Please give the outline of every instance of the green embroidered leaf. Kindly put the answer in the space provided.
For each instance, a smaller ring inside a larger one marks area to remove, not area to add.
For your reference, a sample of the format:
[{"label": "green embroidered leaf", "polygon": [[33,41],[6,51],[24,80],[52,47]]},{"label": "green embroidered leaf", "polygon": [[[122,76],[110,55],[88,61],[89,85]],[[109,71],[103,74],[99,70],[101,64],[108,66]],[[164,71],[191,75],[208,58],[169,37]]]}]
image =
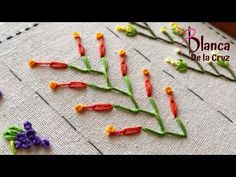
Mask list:
[{"label": "green embroidered leaf", "polygon": [[10,142],[10,148],[13,155],[16,155],[16,150],[14,145],[14,141],[12,139]]},{"label": "green embroidered leaf", "polygon": [[12,126],[8,128],[4,133],[3,131],[3,138],[9,141],[14,140],[15,140],[16,137],[18,133],[22,132],[24,130],[20,127],[15,125],[16,126]]},{"label": "green embroidered leaf", "polygon": [[126,36],[128,36],[132,37],[137,35],[138,33],[137,29],[133,26],[129,24],[128,26],[127,24],[126,31]]},{"label": "green embroidered leaf", "polygon": [[222,68],[227,68],[229,66],[229,62],[227,61],[222,60],[218,60],[217,62],[216,60],[216,64],[219,66],[224,67]]},{"label": "green embroidered leaf", "polygon": [[186,61],[182,59],[179,59],[176,63],[176,70],[180,72],[180,73],[184,73],[187,72],[188,68]]},{"label": "green embroidered leaf", "polygon": [[82,56],[82,60],[84,64],[88,70],[91,70],[91,65],[89,61],[89,58],[86,56]]},{"label": "green embroidered leaf", "polygon": [[126,84],[128,89],[128,92],[131,96],[132,92],[133,94],[132,87],[131,83],[128,77],[126,76],[124,76],[124,80]]},{"label": "green embroidered leaf", "polygon": [[16,135],[11,135],[5,134],[4,133],[3,138],[8,141],[15,140],[16,139]]},{"label": "green embroidered leaf", "polygon": [[20,127],[16,126],[11,126],[13,127],[8,128],[8,131],[14,134],[18,134],[18,133],[23,131],[24,130]]},{"label": "green embroidered leaf", "polygon": [[23,129],[17,125],[15,125],[8,128],[10,130],[14,130],[19,132],[23,131]]}]

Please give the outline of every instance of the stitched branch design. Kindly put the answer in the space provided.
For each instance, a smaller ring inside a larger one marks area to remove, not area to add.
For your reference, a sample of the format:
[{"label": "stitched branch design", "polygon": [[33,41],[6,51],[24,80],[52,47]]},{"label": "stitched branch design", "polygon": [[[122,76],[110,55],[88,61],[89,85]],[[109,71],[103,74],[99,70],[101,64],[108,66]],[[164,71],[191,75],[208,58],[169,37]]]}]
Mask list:
[{"label": "stitched branch design", "polygon": [[81,81],[72,81],[68,83],[59,83],[55,81],[50,82],[49,87],[54,90],[58,89],[61,87],[66,87],[76,89],[83,89],[88,87],[92,89],[115,92],[119,93],[129,98],[133,104],[133,108],[126,107],[122,105],[117,104],[105,103],[96,103],[91,105],[87,105],[80,103],[75,106],[75,111],[79,113],[90,110],[98,112],[113,111],[111,110],[115,109],[126,112],[132,114],[136,114],[140,113],[145,114],[151,117],[155,118],[160,127],[160,131],[153,130],[149,128],[139,126],[135,127],[124,128],[123,130],[116,130],[115,125],[109,125],[105,130],[107,135],[127,135],[140,133],[142,129],[145,132],[153,134],[159,136],[169,135],[183,138],[187,137],[187,132],[184,125],[178,115],[177,111],[177,107],[174,98],[173,91],[168,87],[165,91],[169,97],[170,107],[174,117],[174,119],[179,126],[181,133],[178,133],[167,131],[160,114],[158,108],[152,95],[152,85],[150,73],[148,69],[143,70],[144,79],[144,83],[146,91],[146,94],[153,109],[152,112],[142,109],[139,105],[135,98],[133,93],[132,84],[127,74],[128,73],[127,60],[127,55],[124,49],[119,50],[118,54],[120,61],[120,67],[121,75],[127,87],[126,91],[120,89],[113,86],[111,81],[109,77],[108,68],[108,59],[105,55],[106,51],[105,46],[105,39],[103,33],[97,33],[96,37],[99,43],[99,47],[100,61],[103,68],[99,70],[92,68],[89,57],[85,53],[85,49],[82,43],[80,35],[78,32],[74,32],[73,36],[77,44],[78,51],[82,61],[85,66],[81,68],[73,64],[68,64],[61,62],[53,61],[55,62],[41,62],[33,60],[34,59],[29,60],[28,65],[32,68],[39,66],[47,66],[54,69],[71,69],[83,73],[102,75],[106,81],[106,85],[99,85],[95,83],[88,83]]},{"label": "stitched branch design", "polygon": [[[219,59],[219,60],[214,62],[212,61],[208,62],[209,66],[213,69],[214,72],[209,71],[205,69],[204,68],[200,62],[196,60],[192,60],[190,56],[181,52],[179,49],[176,49],[176,52],[181,58],[177,60],[173,59],[174,60],[167,59],[166,62],[174,66],[178,72],[183,73],[187,72],[189,70],[199,73],[204,74],[215,77],[226,79],[226,80],[236,82],[236,77],[234,71],[230,68],[229,63],[228,61],[224,61],[220,55],[214,52],[212,53],[217,55]],[[188,43],[184,38],[184,34],[185,30],[182,28],[176,23],[171,23],[170,28],[172,33],[183,41],[185,41],[185,45],[175,40],[172,36],[167,30],[167,26],[162,26],[160,30],[160,32],[166,37],[164,38],[160,37],[156,35],[152,28],[147,24],[149,23],[143,22],[142,24],[134,22],[130,22],[130,24],[122,26],[116,26],[116,30],[120,32],[125,33],[126,36],[131,37],[140,36],[153,40],[157,41],[161,41],[169,44],[174,45],[180,46],[181,45],[188,50],[191,55],[192,51],[191,48]],[[182,58],[185,58],[192,61],[197,65],[198,69],[193,68],[189,66],[188,66],[187,62]],[[223,68],[227,70],[231,76],[232,77],[229,77],[219,72],[219,71],[216,66]],[[139,31],[138,28],[147,31],[148,33],[149,34],[145,33]]]}]

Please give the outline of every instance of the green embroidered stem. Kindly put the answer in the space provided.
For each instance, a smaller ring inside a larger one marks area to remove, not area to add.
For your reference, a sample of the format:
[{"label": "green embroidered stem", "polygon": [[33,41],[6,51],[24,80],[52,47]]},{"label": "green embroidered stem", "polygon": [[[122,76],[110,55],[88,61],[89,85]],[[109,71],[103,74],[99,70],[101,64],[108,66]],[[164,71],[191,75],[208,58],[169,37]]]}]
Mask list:
[{"label": "green embroidered stem", "polygon": [[89,61],[89,58],[86,56],[82,56],[82,60],[87,70],[91,70],[91,65]]},{"label": "green embroidered stem", "polygon": [[142,113],[146,114],[153,117],[156,116],[154,113],[140,109],[131,109],[120,105],[114,104],[113,107],[120,110],[124,110],[125,111],[133,114]]},{"label": "green embroidered stem", "polygon": [[16,150],[14,144],[14,140],[11,140],[10,143],[10,148],[13,155],[16,155]]},{"label": "green embroidered stem", "polygon": [[159,111],[155,102],[153,98],[151,97],[149,97],[150,104],[151,104],[156,114],[159,114]]},{"label": "green embroidered stem", "polygon": [[104,73],[108,73],[108,61],[106,57],[102,57],[104,58],[101,58],[101,61],[104,68],[103,67]]},{"label": "green embroidered stem", "polygon": [[131,100],[133,103],[136,109],[139,109],[139,106],[135,99],[133,95],[129,97],[131,98]]},{"label": "green embroidered stem", "polygon": [[204,71],[198,70],[194,68],[188,66],[188,70],[189,69],[196,72],[203,73],[216,77],[221,77],[231,81],[236,82],[236,80],[228,77],[222,74],[218,74],[220,75],[216,74],[212,73],[212,72],[204,70],[206,71]]},{"label": "green embroidered stem", "polygon": [[204,69],[198,61],[190,59],[192,58],[186,54],[182,53],[177,53],[180,55],[186,57],[186,58],[192,60],[190,61],[194,61],[197,64],[200,69],[200,70],[187,66],[187,68],[191,70],[196,72],[203,73],[216,77],[219,77],[224,78],[231,81],[236,82],[236,78],[234,72],[228,67],[223,67],[229,71],[233,78],[230,78],[224,75],[219,73],[219,72],[216,68],[213,63],[209,63],[210,65],[217,74],[213,73],[209,71],[205,70]]},{"label": "green embroidered stem", "polygon": [[104,67],[104,77],[107,83],[107,86],[110,87],[111,87],[111,85],[108,75],[108,62],[107,58],[103,57],[102,59],[101,57],[101,61]]},{"label": "green embroidered stem", "polygon": [[164,134],[169,135],[175,136],[181,138],[185,138],[188,137],[182,134],[175,133],[171,132],[167,132]]},{"label": "green embroidered stem", "polygon": [[154,117],[155,115],[156,117],[156,114],[145,110],[139,109],[139,112],[149,115]]},{"label": "green embroidered stem", "polygon": [[180,53],[176,53],[179,54],[181,56],[186,57],[186,58],[191,60],[192,61],[193,61],[197,64],[201,71],[204,71],[204,69],[200,63],[196,60],[192,60],[192,58],[188,55],[181,52],[178,52]]},{"label": "green embroidered stem", "polygon": [[176,121],[181,129],[183,133],[183,136],[186,137],[187,137],[187,133],[186,129],[184,125],[179,117],[174,118],[176,119]]},{"label": "green embroidered stem", "polygon": [[162,120],[160,116],[159,111],[155,102],[153,98],[151,97],[149,97],[150,104],[151,104],[156,114],[155,117],[159,124],[162,132],[165,132],[165,128]]},{"label": "green embroidered stem", "polygon": [[137,34],[150,39],[155,40],[159,40],[170,44],[174,44],[181,45],[186,48],[187,48],[187,45],[183,44],[179,43],[181,42],[175,41],[174,41],[172,37],[166,32],[166,35],[169,40],[169,41],[163,38],[159,37],[158,38],[152,29],[148,24],[149,23],[144,22],[142,22],[146,25],[144,26],[135,22],[130,22],[131,24],[142,28],[149,31],[149,33],[153,36],[150,36],[146,34],[141,32],[137,32]]},{"label": "green embroidered stem", "polygon": [[145,22],[144,23],[148,30],[152,35],[152,36],[157,37],[153,30],[151,28],[148,24],[149,23]]},{"label": "green embroidered stem", "polygon": [[211,61],[209,64],[214,71],[219,75],[220,75],[219,71],[218,71],[215,66]]},{"label": "green embroidered stem", "polygon": [[168,32],[164,32],[163,34],[171,41],[174,42],[173,38],[170,36]]},{"label": "green embroidered stem", "polygon": [[69,68],[78,72],[85,73],[90,73],[88,72],[99,74],[105,74],[101,71],[96,70],[92,69],[88,69],[80,68],[79,67],[72,64],[68,64],[68,66]]},{"label": "green embroidered stem", "polygon": [[146,37],[153,40],[160,40],[167,43],[172,44],[174,43],[171,41],[169,41],[165,39],[158,37],[156,37],[150,36],[144,33],[140,32],[137,33],[140,35]]},{"label": "green embroidered stem", "polygon": [[128,108],[125,107],[120,105],[114,104],[113,107],[117,109],[123,110],[130,113],[135,114],[139,113],[137,112],[139,111]]},{"label": "green embroidered stem", "polygon": [[234,79],[234,81],[236,81],[236,77],[234,72],[229,66],[225,68],[227,69],[225,70],[229,70],[228,71]]},{"label": "green embroidered stem", "polygon": [[105,91],[110,91],[111,89],[111,88],[100,86],[92,83],[88,83],[87,85],[92,88],[99,89]]},{"label": "green embroidered stem", "polygon": [[87,69],[83,69],[71,64],[68,64],[68,66],[69,68],[79,72],[86,73],[90,71]]},{"label": "green embroidered stem", "polygon": [[188,46],[183,44],[182,44],[176,41],[171,41],[164,39],[160,37],[156,37],[150,36],[144,33],[140,32],[136,33],[147,38],[154,40],[159,40],[165,42],[169,44],[175,44],[179,46],[180,45],[181,45],[186,48]]},{"label": "green embroidered stem", "polygon": [[129,76],[125,76],[123,77],[128,89],[128,92],[131,96],[133,94],[132,87],[131,83],[128,77]]},{"label": "green embroidered stem", "polygon": [[187,48],[188,46],[177,41],[173,41],[173,44],[177,44],[179,46],[183,46],[181,47]]},{"label": "green embroidered stem", "polygon": [[90,69],[90,72],[98,74],[104,74],[102,71],[94,70],[95,69]]},{"label": "green embroidered stem", "polygon": [[112,87],[111,88],[111,89],[124,95],[129,96],[130,96],[129,93],[126,92],[116,88]]},{"label": "green embroidered stem", "polygon": [[108,77],[108,74],[106,73],[104,73],[105,80],[106,80],[108,88],[109,87],[111,87],[111,85],[110,81]]},{"label": "green embroidered stem", "polygon": [[97,85],[93,83],[88,83],[87,85],[92,88],[93,88],[105,91],[111,91],[112,90],[120,93],[127,96],[131,96],[129,94],[119,89],[112,87],[106,87]]},{"label": "green embroidered stem", "polygon": [[134,22],[128,22],[131,24],[139,27],[144,29],[148,30],[149,28],[138,23]]},{"label": "green embroidered stem", "polygon": [[131,99],[131,100],[133,103],[136,109],[139,109],[138,103],[136,101],[133,95],[132,86],[130,81],[128,77],[129,76],[125,76],[123,77],[128,89],[128,93]]},{"label": "green embroidered stem", "polygon": [[151,129],[147,128],[142,128],[143,131],[149,133],[159,136],[163,137],[165,134],[164,132],[157,132]]},{"label": "green embroidered stem", "polygon": [[184,138],[188,137],[186,136],[185,135],[172,132],[157,132],[151,129],[147,128],[142,128],[143,131],[147,133],[149,133],[162,137],[165,135],[170,135],[175,136],[180,138]]}]

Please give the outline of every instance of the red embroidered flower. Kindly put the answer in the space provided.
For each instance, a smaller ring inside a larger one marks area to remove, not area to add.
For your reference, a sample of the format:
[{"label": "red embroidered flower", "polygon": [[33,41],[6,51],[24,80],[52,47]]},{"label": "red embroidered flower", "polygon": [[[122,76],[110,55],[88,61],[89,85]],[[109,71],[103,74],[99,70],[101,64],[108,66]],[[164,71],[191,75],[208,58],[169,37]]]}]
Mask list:
[{"label": "red embroidered flower", "polygon": [[126,128],[122,130],[116,130],[115,126],[114,125],[110,125],[106,127],[105,131],[108,136],[117,135],[117,136],[124,135],[131,135],[140,133],[142,129],[141,127],[132,127]]},{"label": "red embroidered flower", "polygon": [[63,87],[78,88],[86,88],[87,86],[87,84],[83,82],[77,82],[63,83],[57,83],[54,81],[53,81],[49,84],[50,88],[51,88],[55,90],[56,89],[59,87]]},{"label": "red embroidered flower", "polygon": [[165,91],[169,96],[169,105],[171,109],[172,113],[175,119],[178,115],[177,106],[175,100],[174,101],[173,91],[170,87],[166,87],[165,90]]},{"label": "red embroidered flower", "polygon": [[98,41],[99,39],[99,53],[101,58],[105,56],[105,44],[104,37],[103,33],[98,32],[97,34],[96,32],[96,37]]},{"label": "red embroidered flower", "polygon": [[65,63],[59,62],[38,62],[34,60],[30,59],[32,60],[29,60],[28,64],[30,67],[43,66],[48,66],[55,69],[64,69],[68,67],[69,66]]},{"label": "red embroidered flower", "polygon": [[121,49],[118,53],[120,57],[120,68],[122,75],[122,76],[126,76],[127,72],[127,66],[126,57],[126,53],[124,49]]},{"label": "red embroidered flower", "polygon": [[[109,111],[113,109],[113,108],[112,104],[108,103],[97,103],[99,104],[87,105],[83,105],[83,110],[86,109],[91,109],[95,111],[102,112]],[[81,112],[79,111],[78,110],[78,106],[80,109],[82,104],[79,104],[75,106],[75,110],[78,112]]]},{"label": "red embroidered flower", "polygon": [[84,56],[85,56],[85,50],[83,46],[81,41],[80,34],[78,32],[74,32],[73,34],[75,41],[76,39],[78,50],[79,52],[81,57]]},{"label": "red embroidered flower", "polygon": [[145,83],[146,93],[148,97],[151,97],[152,95],[152,84],[150,78],[150,74],[148,69],[144,69],[143,72],[143,73],[145,77]]}]

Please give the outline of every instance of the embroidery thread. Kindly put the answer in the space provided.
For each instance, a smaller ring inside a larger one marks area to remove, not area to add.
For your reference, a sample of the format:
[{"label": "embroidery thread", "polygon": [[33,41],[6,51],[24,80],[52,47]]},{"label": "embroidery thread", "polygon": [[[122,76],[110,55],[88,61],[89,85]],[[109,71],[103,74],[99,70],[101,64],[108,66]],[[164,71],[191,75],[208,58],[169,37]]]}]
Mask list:
[{"label": "embroidery thread", "polygon": [[[187,30],[186,30],[181,27],[176,23],[171,23],[170,25],[170,29],[171,31],[174,35],[182,40],[182,43],[179,42],[175,40],[174,39],[167,30],[167,26],[163,26],[160,28],[160,32],[167,38],[164,38],[157,36],[153,30],[149,25],[148,23],[144,22],[142,24],[135,22],[130,22],[130,24],[122,26],[116,26],[116,30],[122,33],[126,33],[124,34],[129,37],[142,36],[149,39],[157,41],[161,41],[172,45],[177,45],[185,48],[188,49],[189,53],[192,54],[192,50],[187,41],[184,37]],[[187,65],[187,62],[182,58],[177,61],[171,63],[168,59],[167,63],[171,64],[176,67],[176,70],[182,73],[186,73],[188,69],[198,73],[205,74],[215,77],[220,78],[227,79],[225,80],[236,82],[236,76],[234,72],[230,67],[228,61],[224,61],[218,54],[219,60],[215,62],[210,61],[208,64],[212,68],[214,72],[209,71],[205,69],[199,61],[191,59],[190,55],[185,54],[179,49],[177,49],[176,52],[179,55],[194,62],[197,65],[198,69],[193,68]],[[230,73],[231,77],[229,77],[221,73],[217,70],[216,65],[225,69]],[[139,31],[137,28],[140,28],[148,32],[148,34]],[[131,34],[130,31],[134,31]]]},{"label": "embroidery thread", "polygon": [[24,125],[24,129],[20,127],[17,125],[10,126],[7,130],[3,132],[3,138],[8,141],[10,142],[10,148],[13,155],[16,155],[17,151],[17,149],[24,148],[24,149],[28,149],[34,145],[35,146],[41,146],[45,148],[49,148],[50,146],[50,144],[48,140],[47,139],[43,139],[38,136],[36,131],[33,129],[32,125],[29,121],[25,121],[23,125]]},{"label": "embroidery thread", "polygon": [[[99,43],[99,54],[102,67],[103,66],[102,70],[97,70],[91,67],[89,57],[85,55],[85,50],[83,47],[79,33],[76,32],[72,34],[77,43],[79,49],[79,53],[84,64],[84,68],[81,68],[72,64],[67,64],[59,62],[34,62],[30,61],[28,63],[32,69],[32,62],[35,67],[35,63],[37,63],[37,66],[50,66],[48,67],[58,69],[59,65],[66,69],[66,68],[74,70],[78,72],[87,73],[92,73],[100,75],[103,75],[106,81],[106,85],[104,86],[93,83],[86,83],[82,81],[75,81],[67,83],[59,83],[52,81],[48,86],[54,90],[60,87],[79,88],[79,89],[87,87],[104,91],[110,91],[117,92],[125,96],[129,97],[133,104],[135,108],[129,108],[122,105],[109,103],[95,103],[91,105],[86,105],[82,103],[77,104],[74,108],[76,112],[81,113],[85,112],[90,110],[100,112],[111,111],[115,109],[133,114],[142,113],[155,118],[157,122],[160,126],[160,131],[156,131],[151,129],[139,126],[135,127],[126,128],[121,130],[117,130],[113,125],[108,126],[105,130],[107,135],[131,135],[139,133],[143,130],[145,132],[153,134],[160,136],[169,135],[185,138],[187,137],[186,128],[183,129],[184,126],[180,119],[176,117],[177,124],[181,124],[180,128],[182,131],[182,133],[178,133],[172,132],[167,131],[165,127],[162,119],[154,99],[152,96],[153,90],[152,86],[150,73],[148,69],[143,69],[144,81],[144,85],[146,90],[146,94],[149,100],[150,104],[153,108],[154,112],[147,111],[141,108],[137,102],[134,96],[131,82],[127,74],[128,70],[126,57],[127,57],[126,50],[122,49],[118,51],[118,55],[120,60],[120,67],[121,75],[127,87],[127,92],[113,86],[109,78],[108,67],[108,59],[106,56],[105,41],[104,36],[101,32],[96,34],[96,38]],[[133,35],[137,32],[131,27],[122,29],[127,31],[129,35]],[[52,67],[51,67],[51,63],[55,66],[55,63],[60,63],[56,67]]]}]

